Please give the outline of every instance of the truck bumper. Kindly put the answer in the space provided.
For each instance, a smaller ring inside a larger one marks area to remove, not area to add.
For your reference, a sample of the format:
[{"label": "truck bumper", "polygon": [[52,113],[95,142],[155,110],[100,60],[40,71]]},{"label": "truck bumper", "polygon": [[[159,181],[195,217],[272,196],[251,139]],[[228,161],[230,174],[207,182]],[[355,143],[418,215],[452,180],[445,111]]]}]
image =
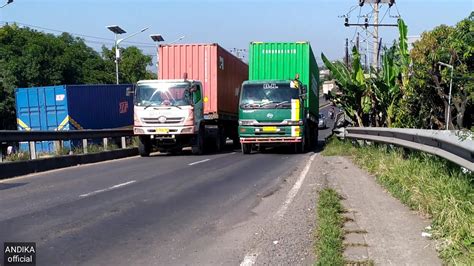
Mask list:
[{"label": "truck bumper", "polygon": [[167,138],[171,136],[178,135],[190,135],[194,134],[194,126],[188,126],[172,127],[174,126],[168,127],[146,127],[136,126],[132,129],[134,129],[134,134],[137,135],[146,135],[163,136]]},{"label": "truck bumper", "polygon": [[302,137],[256,137],[254,138],[250,137],[246,137],[244,138],[240,138],[240,142],[243,143],[295,143],[302,142]]}]

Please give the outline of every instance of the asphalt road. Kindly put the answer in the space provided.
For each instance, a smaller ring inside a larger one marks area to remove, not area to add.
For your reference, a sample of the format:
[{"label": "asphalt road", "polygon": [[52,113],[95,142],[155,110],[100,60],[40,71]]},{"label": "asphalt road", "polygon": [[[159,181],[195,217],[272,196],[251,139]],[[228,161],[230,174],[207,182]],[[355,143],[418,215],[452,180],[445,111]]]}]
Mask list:
[{"label": "asphalt road", "polygon": [[[312,153],[304,154],[293,154],[284,150],[276,150],[261,154],[242,155],[240,151],[229,149],[225,153],[198,156],[187,154],[176,156],[158,155],[147,158],[136,157],[89,165],[75,167],[7,180],[0,182],[0,242],[37,242],[37,265],[171,265],[194,264],[239,264],[248,250],[247,241],[253,237],[254,231],[248,228],[264,227],[266,222],[248,224],[255,215],[255,209],[265,197],[271,197],[275,191],[289,189],[295,180],[288,178],[298,174],[303,169]],[[286,200],[278,197],[258,214],[263,217],[271,216]],[[331,130],[327,129],[320,132],[320,140],[324,139]]]}]

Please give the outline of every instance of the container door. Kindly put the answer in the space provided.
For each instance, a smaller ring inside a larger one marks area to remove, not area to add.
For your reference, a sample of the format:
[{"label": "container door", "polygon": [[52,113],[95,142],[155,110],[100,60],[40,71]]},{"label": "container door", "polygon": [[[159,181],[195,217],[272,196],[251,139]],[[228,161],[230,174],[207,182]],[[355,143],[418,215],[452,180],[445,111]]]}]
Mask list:
[{"label": "container door", "polygon": [[[69,123],[67,113],[67,100],[65,96],[65,90],[63,86],[53,86],[49,87],[27,88],[17,90],[17,96],[18,130],[41,130],[48,131],[67,130],[69,127]],[[37,152],[54,152],[54,145],[52,141],[44,141],[42,142],[36,142],[36,148]],[[21,150],[27,150],[27,144],[21,144]]]}]

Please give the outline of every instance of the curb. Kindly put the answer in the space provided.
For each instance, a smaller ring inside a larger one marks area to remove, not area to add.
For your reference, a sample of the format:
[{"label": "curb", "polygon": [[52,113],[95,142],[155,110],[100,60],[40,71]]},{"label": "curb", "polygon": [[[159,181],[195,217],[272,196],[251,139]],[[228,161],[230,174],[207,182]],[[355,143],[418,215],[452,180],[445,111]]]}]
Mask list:
[{"label": "curb", "polygon": [[69,167],[73,166],[117,159],[134,156],[138,155],[138,148],[128,148],[119,150],[96,153],[76,155],[70,155],[24,161],[0,163],[0,180],[28,174],[43,172],[51,170]]}]

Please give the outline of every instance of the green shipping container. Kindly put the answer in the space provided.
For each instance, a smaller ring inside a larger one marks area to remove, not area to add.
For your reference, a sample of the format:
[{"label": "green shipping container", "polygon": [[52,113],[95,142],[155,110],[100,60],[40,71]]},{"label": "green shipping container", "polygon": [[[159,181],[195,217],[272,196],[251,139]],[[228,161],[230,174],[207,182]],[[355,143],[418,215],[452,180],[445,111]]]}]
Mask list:
[{"label": "green shipping container", "polygon": [[293,80],[296,74],[300,74],[300,81],[308,88],[307,93],[308,93],[305,107],[312,115],[318,116],[319,101],[318,97],[319,79],[319,70],[311,46],[309,42],[268,43],[258,42],[251,42],[249,49],[249,80]]}]

